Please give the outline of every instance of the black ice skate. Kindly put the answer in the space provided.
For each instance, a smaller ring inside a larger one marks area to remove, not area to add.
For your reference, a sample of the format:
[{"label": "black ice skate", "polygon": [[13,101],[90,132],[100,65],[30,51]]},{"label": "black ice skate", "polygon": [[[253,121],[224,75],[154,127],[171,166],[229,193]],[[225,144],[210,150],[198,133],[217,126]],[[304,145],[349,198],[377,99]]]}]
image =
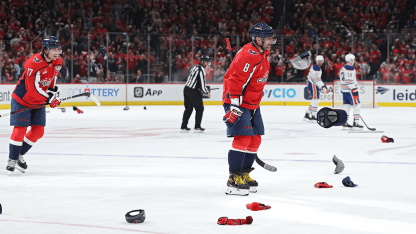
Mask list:
[{"label": "black ice skate", "polygon": [[8,165],[7,163],[6,170],[10,171],[9,172],[9,173],[14,171],[15,169],[16,161],[18,160],[14,160],[9,158],[8,161]]},{"label": "black ice skate", "polygon": [[317,118],[314,116],[313,115],[310,119],[311,124],[312,123],[316,123],[317,122]]},{"label": "black ice skate", "polygon": [[255,193],[257,192],[258,182],[250,177],[249,173],[255,169],[253,168],[247,168],[243,170],[243,179],[246,184],[250,186],[250,188],[249,192],[251,193]]},{"label": "black ice skate", "polygon": [[25,173],[26,168],[27,170],[27,165],[24,159],[23,160],[23,155],[20,155],[18,160],[17,161],[17,165],[16,167],[20,172]]},{"label": "black ice skate", "polygon": [[307,122],[311,122],[311,118],[310,118],[308,113],[305,113],[305,115],[303,119],[303,121]]},{"label": "black ice skate", "polygon": [[232,195],[247,196],[249,195],[249,191],[250,189],[249,185],[245,184],[243,180],[242,175],[243,172],[237,171],[239,172],[231,173],[227,182],[227,189],[225,193],[228,195]]},{"label": "black ice skate", "polygon": [[182,127],[181,129],[181,133],[186,133],[190,132],[191,129],[186,127],[184,128]]},{"label": "black ice skate", "polygon": [[204,128],[198,127],[200,128],[195,128],[195,133],[202,133],[206,130]]},{"label": "black ice skate", "polygon": [[355,131],[363,131],[363,126],[358,124],[358,123],[354,121],[352,130]]},{"label": "black ice skate", "polygon": [[353,126],[349,125],[347,121],[343,126],[342,129],[344,131],[351,131],[353,128]]}]

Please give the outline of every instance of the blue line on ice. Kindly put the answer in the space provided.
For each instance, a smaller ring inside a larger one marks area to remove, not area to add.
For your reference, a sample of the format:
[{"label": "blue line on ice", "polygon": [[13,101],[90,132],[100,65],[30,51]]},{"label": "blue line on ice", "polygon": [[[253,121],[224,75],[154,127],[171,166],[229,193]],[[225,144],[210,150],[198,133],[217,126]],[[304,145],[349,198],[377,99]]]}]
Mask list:
[{"label": "blue line on ice", "polygon": [[[156,158],[189,159],[216,159],[227,160],[227,158],[204,157],[196,157],[174,156],[150,156],[128,155],[112,155],[90,154],[72,154],[52,153],[31,153],[29,154],[40,155],[50,155],[73,156],[82,156],[115,157],[121,157],[144,158]],[[368,164],[399,164],[412,165],[416,165],[416,162],[388,162],[366,161],[342,161],[345,162],[349,163]],[[286,159],[267,159],[260,158],[267,163],[267,161],[279,161],[300,162],[332,162],[332,160],[308,160]],[[0,152],[0,154],[7,154],[10,152]]]}]

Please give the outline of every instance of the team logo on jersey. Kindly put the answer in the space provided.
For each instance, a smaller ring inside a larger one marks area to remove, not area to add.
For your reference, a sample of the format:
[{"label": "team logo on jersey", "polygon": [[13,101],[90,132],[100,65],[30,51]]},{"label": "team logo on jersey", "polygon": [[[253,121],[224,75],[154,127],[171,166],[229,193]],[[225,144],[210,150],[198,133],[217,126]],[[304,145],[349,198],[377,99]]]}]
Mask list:
[{"label": "team logo on jersey", "polygon": [[41,73],[42,75],[47,73],[47,70],[45,70]]},{"label": "team logo on jersey", "polygon": [[260,78],[256,81],[259,83],[263,83],[267,82],[269,71],[267,71],[264,76],[263,78]]},{"label": "team logo on jersey", "polygon": [[378,87],[376,91],[376,94],[381,93],[379,94],[383,94],[386,93],[389,89],[382,87]]},{"label": "team logo on jersey", "polygon": [[34,57],[33,61],[36,63],[40,63],[43,61],[41,60],[36,57]]},{"label": "team logo on jersey", "polygon": [[61,67],[62,66],[55,66],[55,71],[60,71]]},{"label": "team logo on jersey", "polygon": [[248,52],[253,55],[258,55],[259,53],[251,50],[250,48],[248,51]]},{"label": "team logo on jersey", "polygon": [[42,80],[39,82],[40,86],[47,87],[49,86],[52,80],[53,79],[49,79],[45,80]]}]

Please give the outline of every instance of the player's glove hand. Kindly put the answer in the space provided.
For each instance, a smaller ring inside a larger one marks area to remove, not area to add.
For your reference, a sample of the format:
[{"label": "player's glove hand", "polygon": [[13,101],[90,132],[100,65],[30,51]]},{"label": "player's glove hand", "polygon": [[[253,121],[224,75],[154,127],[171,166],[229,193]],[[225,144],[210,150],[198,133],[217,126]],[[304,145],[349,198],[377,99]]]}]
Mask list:
[{"label": "player's glove hand", "polygon": [[239,118],[243,113],[237,105],[231,104],[230,110],[224,115],[223,120],[226,124],[228,127],[232,127],[234,123],[235,123],[239,120],[238,116]]},{"label": "player's glove hand", "polygon": [[355,88],[351,91],[353,96],[354,101],[354,105],[360,104],[359,103],[359,93],[357,88]]},{"label": "player's glove hand", "polygon": [[264,210],[270,209],[271,207],[271,206],[256,202],[254,202],[250,204],[246,204],[247,209],[249,209],[253,211]]},{"label": "player's glove hand", "polygon": [[329,91],[326,86],[324,86],[322,87],[322,91],[324,94],[328,94]]},{"label": "player's glove hand", "polygon": [[57,95],[58,88],[56,85],[53,89],[49,88],[48,88],[47,92],[49,95],[49,96],[47,103],[51,106],[49,107],[54,108],[60,105],[60,100],[58,96]]}]

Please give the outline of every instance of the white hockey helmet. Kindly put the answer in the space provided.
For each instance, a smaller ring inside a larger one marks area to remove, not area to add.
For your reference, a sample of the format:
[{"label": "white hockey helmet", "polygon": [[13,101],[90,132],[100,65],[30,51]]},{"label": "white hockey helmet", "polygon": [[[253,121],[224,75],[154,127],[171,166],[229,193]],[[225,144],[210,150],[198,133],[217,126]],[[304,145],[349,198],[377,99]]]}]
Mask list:
[{"label": "white hockey helmet", "polygon": [[355,61],[355,56],[352,54],[347,54],[345,57],[346,62],[351,62],[352,64],[353,65]]},{"label": "white hockey helmet", "polygon": [[324,57],[322,55],[318,55],[316,58],[316,62],[320,61],[324,61]]}]

